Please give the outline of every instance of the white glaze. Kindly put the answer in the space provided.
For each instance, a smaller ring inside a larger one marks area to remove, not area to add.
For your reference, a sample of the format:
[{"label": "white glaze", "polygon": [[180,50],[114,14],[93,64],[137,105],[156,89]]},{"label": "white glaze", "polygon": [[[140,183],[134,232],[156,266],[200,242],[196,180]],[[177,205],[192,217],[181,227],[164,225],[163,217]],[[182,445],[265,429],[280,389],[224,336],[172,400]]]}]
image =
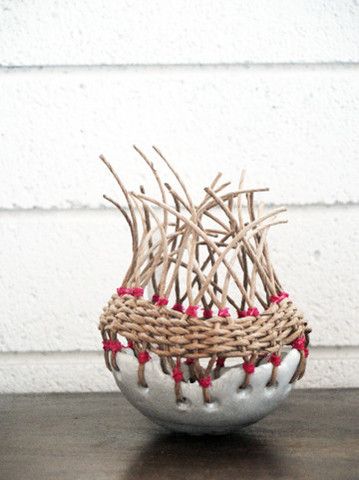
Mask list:
[{"label": "white glaze", "polygon": [[290,382],[299,362],[300,356],[297,350],[293,349],[284,357],[278,369],[277,385],[270,387],[266,386],[270,378],[272,366],[269,362],[259,366],[251,376],[249,388],[238,390],[244,379],[244,373],[242,368],[233,368],[223,369],[220,378],[214,380],[210,392],[213,401],[209,405],[203,402],[202,390],[197,383],[182,383],[182,391],[187,402],[180,404],[176,403],[174,391],[174,382],[170,375],[164,374],[160,366],[159,360],[154,354],[145,367],[145,377],[149,388],[144,388],[138,385],[137,380],[138,360],[129,352],[122,352],[117,355],[117,364],[120,370],[113,372],[117,384],[128,401],[146,416],[156,423],[172,431],[185,432],[193,434],[212,433],[225,433],[258,421],[276,408],[292,389]]}]

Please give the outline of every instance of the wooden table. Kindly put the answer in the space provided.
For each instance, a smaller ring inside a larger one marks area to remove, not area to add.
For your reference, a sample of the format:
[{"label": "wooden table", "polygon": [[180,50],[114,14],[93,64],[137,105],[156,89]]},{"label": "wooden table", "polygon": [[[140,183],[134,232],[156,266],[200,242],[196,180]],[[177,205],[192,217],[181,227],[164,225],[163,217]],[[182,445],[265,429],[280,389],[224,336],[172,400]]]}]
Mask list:
[{"label": "wooden table", "polygon": [[277,412],[258,423],[231,436],[197,437],[170,434],[151,423],[126,402],[120,393],[15,395],[0,395],[0,480],[28,479],[32,480],[71,479],[161,480],[184,479],[193,480],[202,479],[235,480],[288,479],[359,480],[359,455],[358,420],[359,411],[358,390],[296,390]]}]

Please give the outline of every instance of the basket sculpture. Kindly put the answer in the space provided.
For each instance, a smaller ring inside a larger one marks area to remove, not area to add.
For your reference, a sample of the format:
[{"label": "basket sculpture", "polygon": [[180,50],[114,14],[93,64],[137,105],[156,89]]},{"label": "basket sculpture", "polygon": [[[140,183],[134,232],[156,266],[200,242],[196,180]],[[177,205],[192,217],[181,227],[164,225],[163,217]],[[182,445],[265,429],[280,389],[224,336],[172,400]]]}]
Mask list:
[{"label": "basket sculpture", "polygon": [[217,175],[209,187],[204,188],[203,199],[195,205],[182,179],[158,149],[153,147],[158,159],[166,165],[178,188],[162,181],[153,164],[139,149],[135,148],[151,170],[159,192],[158,199],[147,195],[142,185],[137,193],[128,191],[120,178],[102,155],[102,160],[114,176],[127,203],[127,209],[109,197],[103,196],[119,209],[128,224],[132,239],[132,259],[122,282],[104,309],[100,321],[105,361],[126,398],[143,413],[155,422],[172,430],[193,433],[223,433],[258,420],[273,410],[290,391],[294,382],[302,377],[305,371],[310,329],[287,293],[283,289],[270,261],[267,239],[269,227],[285,222],[278,217],[285,209],[280,207],[265,213],[263,206],[254,207],[254,193],[269,190],[265,188],[245,189],[243,172],[237,188],[230,188],[230,182],[220,184],[221,174]]}]

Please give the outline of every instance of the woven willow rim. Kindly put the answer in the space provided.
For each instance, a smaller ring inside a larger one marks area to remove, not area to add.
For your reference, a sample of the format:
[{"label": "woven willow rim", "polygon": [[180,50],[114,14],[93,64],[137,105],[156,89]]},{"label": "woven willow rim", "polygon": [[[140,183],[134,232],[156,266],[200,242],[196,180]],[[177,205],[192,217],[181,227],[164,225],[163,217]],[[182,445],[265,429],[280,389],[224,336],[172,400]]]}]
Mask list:
[{"label": "woven willow rim", "polygon": [[[163,182],[153,164],[142,151],[134,147],[149,167],[159,191],[160,199],[145,194],[145,188],[141,186],[138,193],[128,191],[105,157],[100,157],[114,177],[121,190],[127,204],[126,208],[108,196],[103,196],[122,213],[129,227],[132,240],[132,258],[122,282],[101,315],[100,324],[107,367],[117,369],[116,354],[124,348],[132,348],[139,362],[139,382],[145,386],[144,367],[151,358],[148,352],[160,356],[163,371],[171,373],[177,386],[184,379],[181,372],[182,360],[193,366],[193,374],[205,390],[210,384],[209,376],[217,368],[222,367],[227,357],[243,358],[243,368],[246,372],[246,384],[259,361],[268,355],[273,365],[273,382],[283,347],[290,345],[298,350],[302,356],[294,379],[303,376],[308,349],[310,329],[288,295],[284,292],[270,259],[267,241],[268,231],[272,226],[287,222],[277,217],[286,209],[277,208],[265,213],[263,205],[256,208],[254,204],[254,193],[267,191],[267,188],[244,188],[244,171],[240,177],[238,188],[228,191],[230,182],[219,183],[222,173],[217,174],[210,186],[204,189],[204,196],[198,203],[194,202],[184,182],[158,148],[153,147],[159,160],[167,167],[179,186],[179,192],[167,182]],[[125,337],[129,343],[127,347],[122,344],[119,337]],[[204,367],[200,360],[208,357],[208,365]],[[153,293],[152,299],[145,299],[144,292],[149,296]]]},{"label": "woven willow rim", "polygon": [[246,357],[254,355],[263,356],[274,353],[279,353],[285,345],[291,345],[293,341],[304,334],[309,333],[306,322],[293,303],[287,300],[277,304],[271,304],[259,317],[249,316],[243,318],[221,317],[215,316],[210,319],[191,317],[172,310],[166,307],[158,307],[148,300],[141,298],[135,298],[127,296],[120,297],[115,293],[100,318],[100,327],[101,331],[108,333],[110,338],[117,334],[138,345],[144,345],[150,351],[164,357],[205,358],[214,356],[229,357]]}]

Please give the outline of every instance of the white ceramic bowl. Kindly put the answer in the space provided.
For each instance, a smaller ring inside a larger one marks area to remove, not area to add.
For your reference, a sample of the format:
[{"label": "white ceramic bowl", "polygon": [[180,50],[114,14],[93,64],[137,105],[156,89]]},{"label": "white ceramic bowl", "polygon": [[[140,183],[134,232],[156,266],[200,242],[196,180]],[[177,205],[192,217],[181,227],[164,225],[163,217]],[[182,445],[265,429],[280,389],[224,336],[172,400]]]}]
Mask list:
[{"label": "white ceramic bowl", "polygon": [[[270,387],[266,386],[271,376],[272,363],[265,363],[258,366],[250,378],[250,385],[244,389],[238,389],[244,379],[244,371],[240,366],[222,368],[220,377],[214,380],[209,390],[213,403],[204,403],[203,399],[202,390],[198,383],[182,382],[181,386],[185,401],[177,404],[174,393],[174,380],[162,371],[158,357],[154,355],[145,367],[145,376],[148,387],[139,386],[137,382],[138,362],[131,351],[118,353],[116,359],[120,371],[113,370],[113,374],[117,383],[123,394],[132,405],[154,422],[172,431],[184,432],[192,434],[219,433],[226,433],[258,421],[274,410],[289,393],[294,385],[289,383],[299,363],[300,355],[297,350],[293,349],[283,356],[283,360],[279,367],[276,385]],[[184,375],[188,377],[185,364],[183,366]]]}]

